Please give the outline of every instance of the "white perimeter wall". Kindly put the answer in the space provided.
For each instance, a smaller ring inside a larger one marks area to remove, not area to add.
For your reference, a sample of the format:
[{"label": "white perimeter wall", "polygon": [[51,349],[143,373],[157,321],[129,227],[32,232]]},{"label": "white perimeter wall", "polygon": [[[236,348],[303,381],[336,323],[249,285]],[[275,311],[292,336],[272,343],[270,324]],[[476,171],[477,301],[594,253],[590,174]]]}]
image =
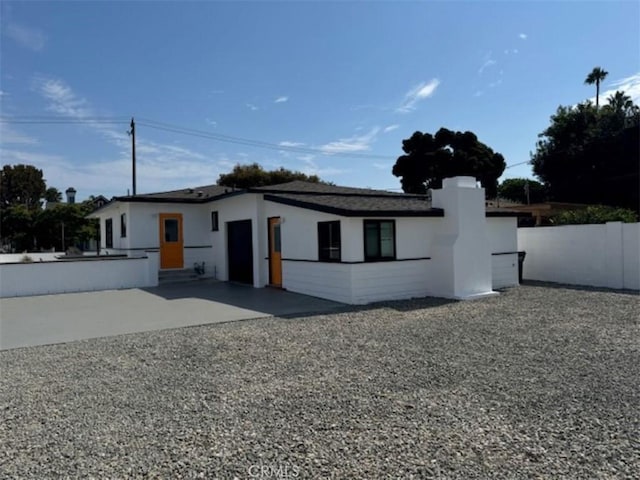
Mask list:
[{"label": "white perimeter wall", "polygon": [[28,252],[26,253],[0,254],[0,264],[5,263],[20,263],[25,256],[30,257],[34,262],[47,261],[55,261],[58,259],[55,257],[63,256],[65,252]]},{"label": "white perimeter wall", "polygon": [[518,229],[518,248],[526,252],[523,275],[527,279],[581,285],[640,290],[640,223],[624,224],[620,222],[612,222],[602,225],[579,225],[548,227],[524,228]]},{"label": "white perimeter wall", "polygon": [[517,217],[487,217],[487,234],[490,247],[492,254],[492,287],[496,289],[514,286],[518,285],[518,258]]},{"label": "white perimeter wall", "polygon": [[104,290],[126,288],[135,288],[156,286],[158,282],[158,254],[154,252],[149,252],[147,257],[132,258],[89,260],[73,260],[11,264],[0,264],[0,297],[11,297],[73,292]]}]

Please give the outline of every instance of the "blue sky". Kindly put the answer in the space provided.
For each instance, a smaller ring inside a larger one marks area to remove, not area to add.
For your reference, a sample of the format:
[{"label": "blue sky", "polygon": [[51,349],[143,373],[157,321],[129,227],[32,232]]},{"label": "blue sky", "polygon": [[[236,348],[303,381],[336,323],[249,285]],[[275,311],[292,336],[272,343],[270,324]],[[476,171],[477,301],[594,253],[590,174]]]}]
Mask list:
[{"label": "blue sky", "polygon": [[[528,161],[537,139],[558,106],[574,104],[594,96],[595,88],[582,83],[595,65],[610,72],[602,87],[605,96],[620,87],[638,102],[640,98],[640,4],[636,2],[477,2],[161,2],[0,2],[0,99],[3,118],[14,119],[1,125],[0,150],[3,164],[30,163],[43,170],[49,186],[77,188],[79,200],[93,194],[122,195],[131,187],[130,141],[126,133],[130,116],[137,118],[138,193],[210,184],[236,164],[257,162],[269,169],[280,167],[304,171],[341,185],[399,190],[399,179],[390,174],[393,163],[401,153],[401,141],[417,130],[433,133],[441,127],[471,131],[513,165]],[[273,148],[219,141],[221,135],[283,146]],[[533,176],[528,164],[508,168],[502,178]],[[15,123],[26,117],[54,117],[79,123]],[[179,134],[175,128],[159,129],[160,123],[205,134],[199,136]],[[89,123],[97,117],[119,123]],[[205,138],[208,131],[219,139]]]}]

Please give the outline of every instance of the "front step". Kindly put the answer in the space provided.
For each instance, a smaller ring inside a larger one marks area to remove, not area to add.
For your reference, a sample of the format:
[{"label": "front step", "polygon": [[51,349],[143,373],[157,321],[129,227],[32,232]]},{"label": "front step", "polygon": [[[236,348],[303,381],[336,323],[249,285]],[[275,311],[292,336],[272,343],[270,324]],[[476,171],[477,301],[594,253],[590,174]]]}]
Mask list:
[{"label": "front step", "polygon": [[160,270],[158,276],[159,284],[164,284],[177,283],[188,282],[196,280],[200,278],[193,269],[174,269],[170,270]]}]

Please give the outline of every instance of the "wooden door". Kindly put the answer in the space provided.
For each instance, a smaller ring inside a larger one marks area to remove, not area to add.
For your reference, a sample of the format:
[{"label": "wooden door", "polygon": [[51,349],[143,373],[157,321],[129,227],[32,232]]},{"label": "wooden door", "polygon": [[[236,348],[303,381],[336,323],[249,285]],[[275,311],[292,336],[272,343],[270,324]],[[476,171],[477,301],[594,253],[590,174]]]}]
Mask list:
[{"label": "wooden door", "polygon": [[281,287],[282,285],[282,266],[281,243],[281,222],[280,217],[272,217],[268,219],[269,237],[269,283],[274,286]]},{"label": "wooden door", "polygon": [[228,271],[228,275],[229,281],[239,282],[253,285],[253,259],[252,236],[252,229],[251,220],[227,222]]},{"label": "wooden door", "polygon": [[183,223],[182,220],[182,214],[176,213],[161,213],[159,216],[160,254],[160,269],[180,269],[184,267]]}]

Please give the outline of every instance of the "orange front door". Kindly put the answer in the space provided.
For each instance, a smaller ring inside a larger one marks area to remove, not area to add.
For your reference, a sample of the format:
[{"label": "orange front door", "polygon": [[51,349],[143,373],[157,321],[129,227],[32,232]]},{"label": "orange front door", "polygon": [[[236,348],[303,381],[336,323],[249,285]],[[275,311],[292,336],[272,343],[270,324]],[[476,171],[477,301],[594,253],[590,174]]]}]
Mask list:
[{"label": "orange front door", "polygon": [[184,264],[183,255],[183,241],[182,214],[174,213],[160,213],[159,218],[160,252],[160,269],[174,269],[183,268]]},{"label": "orange front door", "polygon": [[268,219],[269,233],[269,280],[271,285],[280,287],[282,284],[282,272],[281,239],[281,226],[280,217],[272,217]]}]

